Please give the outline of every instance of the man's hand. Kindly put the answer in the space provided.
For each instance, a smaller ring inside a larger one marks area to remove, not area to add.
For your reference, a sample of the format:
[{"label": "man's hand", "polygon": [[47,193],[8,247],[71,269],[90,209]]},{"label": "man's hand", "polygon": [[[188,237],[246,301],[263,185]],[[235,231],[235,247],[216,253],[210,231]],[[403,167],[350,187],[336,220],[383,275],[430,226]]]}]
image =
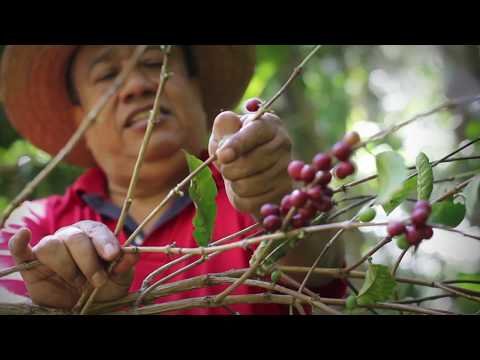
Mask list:
[{"label": "man's hand", "polygon": [[293,183],[288,175],[287,168],[291,160],[292,142],[280,119],[276,116],[268,113],[258,120],[252,122],[253,115],[246,115],[242,117],[232,112],[225,112],[216,117],[209,145],[209,151],[210,155],[217,154],[218,158],[216,165],[225,180],[227,193],[231,203],[238,210],[245,213],[249,213],[258,217],[261,206],[267,203],[279,203],[282,197],[292,190]]},{"label": "man's hand", "polygon": [[89,283],[96,288],[102,288],[97,297],[97,301],[102,302],[114,301],[127,295],[133,279],[133,267],[138,261],[137,256],[130,254],[122,256],[120,263],[115,267],[112,275],[108,279],[107,272],[108,263],[118,259],[121,255],[121,248],[116,238],[104,224],[90,221],[84,221],[69,227],[61,229],[55,234],[42,239],[39,244],[32,249],[29,244],[31,237],[31,233],[25,229],[18,232],[9,242],[10,251],[17,265],[37,260],[43,264],[34,269],[21,273],[33,302],[38,305],[55,308],[70,309],[77,303],[85,286]]}]

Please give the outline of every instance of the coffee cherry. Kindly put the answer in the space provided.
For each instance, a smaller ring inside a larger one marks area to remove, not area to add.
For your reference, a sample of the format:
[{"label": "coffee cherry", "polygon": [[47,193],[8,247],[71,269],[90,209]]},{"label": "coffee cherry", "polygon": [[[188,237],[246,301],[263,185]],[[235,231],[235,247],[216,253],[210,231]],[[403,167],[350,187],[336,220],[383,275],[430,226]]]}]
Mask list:
[{"label": "coffee cherry", "polygon": [[289,195],[287,195],[282,199],[281,204],[281,212],[284,216],[288,214],[293,205],[291,201],[291,196]]},{"label": "coffee cherry", "polygon": [[425,226],[421,227],[417,227],[417,230],[420,234],[423,240],[430,240],[433,236],[434,235],[433,228],[429,226]]},{"label": "coffee cherry", "polygon": [[312,183],[315,178],[316,173],[314,168],[313,167],[309,165],[306,165],[302,168],[301,173],[301,180],[307,184]]},{"label": "coffee cherry", "polygon": [[332,180],[332,174],[329,172],[323,171],[319,171],[318,173],[317,171],[316,177],[315,179],[317,183],[323,186],[327,186]]},{"label": "coffee cherry", "polygon": [[332,189],[328,187],[326,187],[323,189],[323,193],[326,197],[331,198],[333,197],[334,193]]},{"label": "coffee cherry", "polygon": [[292,221],[291,222],[293,227],[297,229],[300,228],[304,227],[307,223],[308,220],[302,215],[301,214],[297,214],[292,217]]},{"label": "coffee cherry", "polygon": [[266,217],[263,222],[263,227],[269,232],[274,232],[280,229],[282,225],[282,221],[280,217],[275,215],[271,215],[267,217]]},{"label": "coffee cherry", "polygon": [[267,204],[261,207],[260,213],[263,219],[271,215],[274,215],[279,216],[280,214],[280,208],[276,205],[271,204]]},{"label": "coffee cherry", "polygon": [[291,201],[292,205],[298,209],[299,208],[303,207],[306,203],[308,199],[308,194],[303,191],[299,190],[295,190],[291,195]]},{"label": "coffee cherry", "polygon": [[352,295],[348,297],[346,301],[346,309],[351,311],[358,307],[357,300],[357,299],[355,295]]},{"label": "coffee cherry", "polygon": [[388,224],[387,229],[387,231],[389,235],[389,236],[394,237],[399,236],[405,233],[406,229],[404,224],[401,222],[396,221],[392,221]]},{"label": "coffee cherry", "polygon": [[396,243],[399,249],[400,248],[401,250],[405,250],[409,248],[410,246],[410,244],[407,239],[405,235],[402,235],[396,239]]},{"label": "coffee cherry", "polygon": [[323,196],[321,200],[314,202],[315,205],[318,211],[324,213],[328,212],[333,209],[334,205],[333,201],[329,197]]},{"label": "coffee cherry", "polygon": [[305,163],[301,161],[295,160],[290,163],[288,167],[288,171],[289,175],[293,180],[297,181],[301,181],[302,179],[301,173],[305,165]]},{"label": "coffee cherry", "polygon": [[344,179],[355,173],[355,168],[353,164],[349,162],[343,162],[339,164],[335,170],[335,174],[338,179]]},{"label": "coffee cherry", "polygon": [[414,210],[418,210],[422,209],[426,211],[430,217],[432,210],[431,204],[428,201],[422,200],[416,203]]},{"label": "coffee cherry", "polygon": [[429,217],[429,215],[427,211],[423,208],[419,208],[421,209],[414,210],[414,211],[411,216],[411,220],[413,224],[417,227],[421,227],[425,225]]},{"label": "coffee cherry", "polygon": [[262,102],[258,99],[252,99],[246,102],[245,109],[249,112],[253,113],[257,112],[260,108],[262,104]]},{"label": "coffee cherry", "polygon": [[360,135],[356,132],[349,132],[344,138],[344,142],[351,146],[352,147],[356,145],[361,142]]},{"label": "coffee cherry", "polygon": [[307,194],[310,199],[315,200],[321,200],[324,195],[324,189],[320,186],[317,185],[307,190]]},{"label": "coffee cherry", "polygon": [[274,271],[271,275],[271,281],[272,283],[277,284],[280,280],[282,276],[282,273],[279,271]]},{"label": "coffee cherry", "polygon": [[329,155],[321,153],[315,156],[313,160],[313,165],[317,171],[330,171],[332,168],[332,159]]},{"label": "coffee cherry", "polygon": [[317,210],[313,203],[309,201],[303,208],[298,209],[298,213],[304,217],[305,218],[310,220],[311,219],[316,215],[317,211]]},{"label": "coffee cherry", "polygon": [[411,246],[415,246],[419,244],[420,243],[422,239],[422,235],[415,227],[411,226],[407,226],[406,229],[406,238],[409,243]]},{"label": "coffee cherry", "polygon": [[352,147],[347,143],[343,141],[334,145],[332,152],[336,158],[340,161],[347,161],[352,153]]},{"label": "coffee cherry", "polygon": [[372,208],[367,208],[362,211],[359,216],[359,221],[365,223],[371,222],[371,221],[375,219],[376,215],[377,215],[375,210]]}]

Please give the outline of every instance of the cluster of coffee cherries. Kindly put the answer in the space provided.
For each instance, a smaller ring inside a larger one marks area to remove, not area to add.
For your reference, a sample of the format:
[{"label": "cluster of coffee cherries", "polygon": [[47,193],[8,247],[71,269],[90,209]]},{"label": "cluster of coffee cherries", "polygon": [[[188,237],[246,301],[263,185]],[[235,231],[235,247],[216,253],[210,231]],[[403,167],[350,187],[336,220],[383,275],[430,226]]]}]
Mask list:
[{"label": "cluster of coffee cherries", "polygon": [[417,202],[410,217],[410,223],[406,224],[404,222],[392,221],[388,224],[387,231],[392,238],[397,237],[397,245],[404,250],[412,246],[417,246],[424,240],[428,240],[432,238],[434,234],[433,232],[433,228],[427,224],[429,218],[432,212],[432,208],[429,202],[421,200]]},{"label": "cluster of coffee cherries", "polygon": [[[320,153],[315,156],[311,164],[305,164],[304,162],[296,160],[291,162],[288,167],[288,174],[294,181],[303,183],[305,187],[294,191],[283,198],[280,205],[268,204],[264,205],[261,209],[261,214],[263,221],[263,227],[270,232],[274,232],[282,228],[283,223],[293,207],[295,210],[289,224],[294,228],[301,228],[306,226],[320,213],[327,213],[332,210],[335,204],[332,198],[334,194],[333,190],[329,186],[332,180],[333,174],[339,179],[344,179],[355,173],[355,167],[350,160],[353,151],[353,147],[360,142],[360,137],[358,133],[353,132],[346,135],[344,139],[335,145],[329,153]],[[338,160],[338,164],[334,166],[334,159]]]}]

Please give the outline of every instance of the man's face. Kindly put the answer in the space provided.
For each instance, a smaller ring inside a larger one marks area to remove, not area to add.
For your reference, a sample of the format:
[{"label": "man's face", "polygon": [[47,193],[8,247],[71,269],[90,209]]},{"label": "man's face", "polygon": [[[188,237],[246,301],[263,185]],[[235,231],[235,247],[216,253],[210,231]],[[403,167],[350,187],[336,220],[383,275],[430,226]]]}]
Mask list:
[{"label": "man's face", "polygon": [[[136,160],[145,132],[150,111],[153,107],[155,97],[159,84],[160,74],[164,56],[159,45],[151,46],[145,52],[121,89],[109,102],[100,115],[97,122],[86,134],[87,143],[97,162],[107,173],[119,166],[129,167]],[[181,48],[174,47],[170,56],[167,70],[174,75],[169,78],[161,98],[161,111],[145,157],[145,163],[155,163],[164,162],[184,149],[198,155],[205,146],[208,134],[206,117],[197,81],[189,76]],[[81,104],[78,108],[77,122],[94,107],[101,97],[112,85],[115,78],[125,67],[133,53],[135,45],[94,45],[81,47],[72,68],[72,78]]]}]

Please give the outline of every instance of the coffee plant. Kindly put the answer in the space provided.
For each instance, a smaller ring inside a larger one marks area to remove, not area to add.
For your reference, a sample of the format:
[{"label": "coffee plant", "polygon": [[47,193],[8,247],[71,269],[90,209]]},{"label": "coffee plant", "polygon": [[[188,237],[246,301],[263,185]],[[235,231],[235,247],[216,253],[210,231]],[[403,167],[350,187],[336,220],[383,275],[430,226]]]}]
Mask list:
[{"label": "coffee plant", "polygon": [[[70,313],[26,305],[0,304],[0,313],[15,314],[157,314],[200,307],[223,306],[248,302],[288,304],[300,314],[305,314],[304,307],[308,307],[321,314],[356,314],[368,311],[387,310],[403,314],[444,315],[454,313],[422,306],[427,299],[404,300],[398,297],[398,284],[405,284],[438,289],[443,297],[461,298],[480,303],[480,292],[458,286],[470,281],[463,279],[439,282],[426,279],[398,277],[397,272],[407,251],[415,252],[437,232],[451,232],[479,241],[480,237],[456,229],[465,217],[468,208],[472,208],[480,188],[480,171],[474,172],[460,181],[455,177],[449,180],[451,185],[448,191],[436,198],[431,197],[435,186],[444,180],[434,178],[433,169],[442,163],[479,159],[480,155],[460,157],[461,152],[479,142],[480,138],[465,142],[454,151],[439,159],[430,159],[423,153],[419,153],[415,166],[407,166],[402,156],[396,151],[385,151],[375,156],[377,174],[347,183],[358,167],[352,159],[356,151],[367,148],[372,143],[378,144],[397,131],[434,113],[451,110],[480,100],[479,96],[450,101],[411,119],[383,130],[363,140],[357,132],[349,132],[328,151],[318,153],[309,163],[293,160],[288,167],[288,175],[299,185],[278,204],[265,204],[261,209],[259,223],[223,239],[212,241],[212,234],[217,212],[215,200],[217,193],[209,166],[217,160],[215,155],[203,162],[189,154],[185,154],[191,172],[144,221],[127,241],[123,249],[124,253],[158,253],[179,256],[175,260],[161,267],[145,279],[141,290],[125,299],[105,304],[94,304],[96,290],[86,289],[79,302]],[[132,246],[133,241],[147,223],[157,215],[173,197],[182,195],[187,190],[197,209],[194,224],[194,237],[198,244],[198,248],[179,248],[173,245],[153,248]],[[384,228],[387,235],[358,261],[343,268],[327,269],[316,267],[341,235],[348,240],[348,232],[363,228]],[[5,211],[2,224],[9,215],[58,164],[67,155],[89,127],[108,100],[120,87],[146,46],[139,46],[128,69],[120,75],[112,88],[87,117],[77,132],[63,150]],[[230,250],[248,247],[258,245],[247,269],[236,269],[222,274],[206,274],[183,281],[165,284],[172,278]],[[336,231],[310,268],[286,267],[278,263],[309,234]],[[115,234],[119,234],[134,198],[132,197],[145,152],[149,142],[163,89],[170,75],[167,68],[170,46],[164,46],[165,54],[159,89],[129,190]],[[345,299],[322,298],[306,286],[313,273],[334,279],[345,279],[350,283],[351,294]],[[248,101],[244,108],[256,121],[265,113],[273,110],[274,103],[286,90],[321,47],[317,46],[293,72],[290,78],[272,99],[266,102],[256,99]],[[163,296],[212,285],[230,285],[226,290],[214,298],[200,298],[168,303],[155,303]],[[392,268],[373,262],[373,256],[392,241],[401,249],[401,254]],[[366,182],[378,182],[378,192],[374,195],[358,196],[359,201],[343,207],[350,190]],[[378,211],[382,209],[388,215],[407,201],[413,201],[415,205],[409,216],[403,219],[392,218],[385,222],[374,222]],[[243,284],[263,289],[263,294],[232,296],[233,291]],[[35,267],[38,261],[0,271],[0,277]],[[193,258],[197,259],[173,274],[161,277],[169,268]],[[338,222],[338,218],[351,210],[357,212],[350,220]],[[358,290],[351,284],[350,279],[362,280],[364,285]],[[291,274],[304,274],[304,280],[300,284],[292,278]],[[331,186],[334,179],[343,180],[343,185],[337,187]],[[367,266],[365,273],[358,270],[363,264]],[[242,238],[256,230],[255,235]]]}]

